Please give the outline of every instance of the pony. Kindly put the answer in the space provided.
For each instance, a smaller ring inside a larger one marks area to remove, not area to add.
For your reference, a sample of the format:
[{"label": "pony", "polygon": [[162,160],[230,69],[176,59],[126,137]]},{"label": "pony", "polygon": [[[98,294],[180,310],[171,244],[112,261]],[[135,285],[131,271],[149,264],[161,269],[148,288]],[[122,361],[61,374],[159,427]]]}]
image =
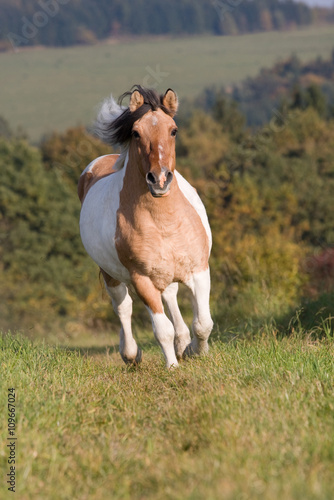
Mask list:
[{"label": "pony", "polygon": [[[178,360],[196,354],[205,354],[208,350],[208,339],[213,326],[209,305],[210,285],[209,258],[212,242],[210,227],[204,206],[196,191],[176,169],[175,140],[178,129],[173,118],[178,110],[178,97],[171,88],[160,96],[155,90],[136,85],[116,102],[112,96],[104,101],[96,120],[96,133],[103,140],[111,145],[120,147],[120,154],[111,154],[99,157],[90,163],[81,174],[78,185],[78,195],[82,204],[80,216],[80,235],[86,251],[100,268],[107,292],[121,324],[119,348],[123,361],[128,364],[139,364],[142,358],[142,353],[133,336],[131,327],[132,301],[128,290],[133,288],[145,305],[150,315],[154,334],[162,350],[168,368],[178,366]],[[192,338],[178,307],[177,296],[179,283],[184,283],[191,291],[193,309]],[[125,97],[129,97],[129,107],[121,105]],[[164,309],[164,304],[168,307],[169,318]]]}]

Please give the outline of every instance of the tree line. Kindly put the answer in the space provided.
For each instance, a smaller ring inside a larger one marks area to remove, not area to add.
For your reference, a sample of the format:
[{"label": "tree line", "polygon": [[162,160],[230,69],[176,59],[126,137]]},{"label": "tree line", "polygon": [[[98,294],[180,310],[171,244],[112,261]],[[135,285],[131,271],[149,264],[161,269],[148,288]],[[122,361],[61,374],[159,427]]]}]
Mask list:
[{"label": "tree line", "polygon": [[[108,37],[130,35],[185,35],[204,34],[227,35],[260,31],[279,30],[299,26],[309,25],[317,19],[316,11],[304,4],[288,0],[283,1],[277,0],[170,0],[166,3],[159,0],[100,0],[96,2],[92,0],[0,0],[0,50],[34,45],[65,46],[82,43],[89,44]],[[326,20],[331,20],[329,14]]]},{"label": "tree line", "polygon": [[[311,105],[316,108],[320,116],[327,118],[334,117],[334,48],[330,56],[326,59],[319,56],[314,60],[304,63],[295,55],[280,61],[269,68],[264,68],[254,77],[248,77],[243,81],[234,85],[220,88],[206,88],[197,99],[196,106],[204,111],[209,112],[218,100],[221,99],[235,103],[245,119],[247,126],[254,128],[263,126],[272,119],[278,122],[287,110],[296,108],[305,109]],[[185,100],[181,116],[187,116],[193,107],[193,103]]]}]

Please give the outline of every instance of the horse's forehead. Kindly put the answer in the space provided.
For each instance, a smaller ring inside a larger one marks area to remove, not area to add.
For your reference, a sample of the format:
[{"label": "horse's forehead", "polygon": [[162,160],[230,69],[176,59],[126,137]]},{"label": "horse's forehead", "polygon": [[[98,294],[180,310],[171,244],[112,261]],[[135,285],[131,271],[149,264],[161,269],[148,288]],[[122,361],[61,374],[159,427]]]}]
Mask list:
[{"label": "horse's forehead", "polygon": [[139,121],[138,119],[138,125],[142,128],[147,129],[151,133],[161,131],[161,129],[174,123],[173,119],[161,110],[159,108],[158,110],[152,111],[147,112]]}]

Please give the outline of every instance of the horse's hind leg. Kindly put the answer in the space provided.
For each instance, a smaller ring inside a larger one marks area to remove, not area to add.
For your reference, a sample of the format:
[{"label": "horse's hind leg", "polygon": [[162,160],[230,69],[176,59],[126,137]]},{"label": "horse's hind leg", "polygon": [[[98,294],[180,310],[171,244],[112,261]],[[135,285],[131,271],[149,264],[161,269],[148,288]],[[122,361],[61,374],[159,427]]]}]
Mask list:
[{"label": "horse's hind leg", "polygon": [[186,348],[190,344],[191,340],[189,330],[182,317],[177,301],[178,283],[171,283],[162,294],[162,296],[167,305],[173,325],[174,325],[175,335],[174,342],[175,352],[178,359],[181,359]]},{"label": "horse's hind leg", "polygon": [[186,284],[190,289],[192,293],[192,299],[194,315],[192,329],[194,337],[185,352],[186,355],[197,354],[205,354],[208,350],[208,339],[213,326],[213,322],[211,317],[209,304],[210,286],[210,274],[209,269],[193,275],[191,279]]},{"label": "horse's hind leg", "polygon": [[137,345],[135,339],[133,338],[131,325],[132,307],[132,300],[128,292],[126,285],[115,280],[108,275],[108,274],[101,270],[104,279],[107,292],[111,299],[114,310],[119,317],[121,323],[120,340],[119,348],[121,356],[124,362],[128,364],[136,364],[140,363],[142,357],[142,353],[140,349]]}]

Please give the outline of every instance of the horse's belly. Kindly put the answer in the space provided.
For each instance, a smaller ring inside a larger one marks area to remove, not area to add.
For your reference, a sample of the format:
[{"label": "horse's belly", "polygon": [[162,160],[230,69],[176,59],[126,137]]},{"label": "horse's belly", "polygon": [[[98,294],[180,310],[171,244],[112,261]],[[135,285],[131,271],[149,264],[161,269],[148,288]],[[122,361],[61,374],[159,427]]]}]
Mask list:
[{"label": "horse's belly", "polygon": [[186,253],[179,252],[173,255],[171,252],[162,252],[155,261],[144,262],[140,267],[145,275],[149,276],[156,288],[162,291],[166,289],[172,282],[176,282],[187,283],[193,274],[207,267],[208,265],[193,259],[191,253],[186,254]]}]

